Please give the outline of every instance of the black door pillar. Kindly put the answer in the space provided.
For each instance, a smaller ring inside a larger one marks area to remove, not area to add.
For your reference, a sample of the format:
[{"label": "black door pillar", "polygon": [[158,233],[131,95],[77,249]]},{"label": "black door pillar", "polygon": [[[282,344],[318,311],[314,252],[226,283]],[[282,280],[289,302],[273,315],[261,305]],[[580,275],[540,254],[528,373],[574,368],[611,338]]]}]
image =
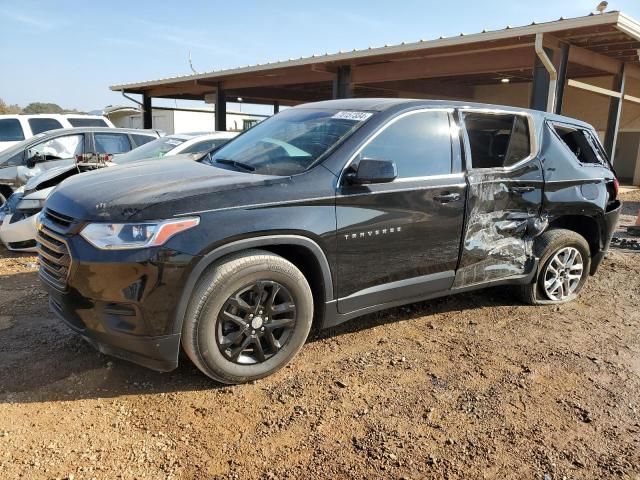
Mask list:
[{"label": "black door pillar", "polygon": [[216,90],[215,111],[215,131],[226,131],[226,96],[224,91],[221,87],[221,85],[218,85],[218,89]]},{"label": "black door pillar", "polygon": [[560,48],[557,68],[556,100],[554,113],[561,114],[565,87],[566,83],[567,69],[570,45],[567,43],[563,43]]},{"label": "black door pillar", "polygon": [[278,101],[275,101],[273,105],[273,113],[274,115],[279,112],[280,105]]},{"label": "black door pillar", "polygon": [[335,78],[333,82],[333,92],[332,99],[338,99],[351,98],[352,96],[351,69],[352,68],[348,65],[338,67]]},{"label": "black door pillar", "polygon": [[[550,85],[550,78],[549,73],[542,62],[536,54],[533,75],[533,81],[530,108],[537,110],[543,111],[547,110],[548,97]],[[544,50],[551,61],[553,59],[553,50],[545,47]]]},{"label": "black door pillar", "polygon": [[614,163],[615,157],[615,151],[616,147],[620,120],[625,88],[625,64],[623,63],[619,73],[614,78],[613,90],[620,93],[620,97],[610,97],[610,103],[608,119],[604,142],[605,150],[611,162]]},{"label": "black door pillar", "polygon": [[152,98],[145,92],[142,99],[143,109],[142,115],[143,113],[143,128],[148,129],[152,129]]}]

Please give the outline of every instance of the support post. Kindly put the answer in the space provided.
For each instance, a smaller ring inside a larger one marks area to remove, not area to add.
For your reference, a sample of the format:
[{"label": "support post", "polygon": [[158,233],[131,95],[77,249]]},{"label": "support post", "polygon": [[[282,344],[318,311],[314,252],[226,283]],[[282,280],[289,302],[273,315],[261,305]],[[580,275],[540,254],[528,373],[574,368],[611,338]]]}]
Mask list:
[{"label": "support post", "polygon": [[614,163],[617,140],[622,107],[624,96],[626,76],[625,71],[625,64],[623,63],[618,74],[614,78],[614,84],[613,88],[616,92],[620,92],[620,97],[610,97],[610,102],[608,119],[604,143],[605,150],[612,164]]},{"label": "support post", "polygon": [[[549,72],[536,53],[533,75],[532,93],[531,95],[530,108],[542,111],[547,111],[549,99],[550,79]],[[553,58],[553,50],[547,47],[542,48],[551,61]]]},{"label": "support post", "polygon": [[351,66],[345,65],[338,67],[335,78],[333,82],[333,87],[332,98],[337,99],[352,98]]},{"label": "support post", "polygon": [[570,49],[570,44],[566,43],[562,43],[560,47],[557,70],[558,77],[556,87],[556,93],[555,114],[562,114],[562,109],[565,86],[566,86],[567,67]]},{"label": "support post", "polygon": [[274,115],[278,113],[279,113],[280,105],[279,101],[275,101],[273,104],[273,113]]},{"label": "support post", "polygon": [[215,131],[226,131],[226,94],[219,83],[216,91],[215,104]]},{"label": "support post", "polygon": [[143,129],[152,129],[152,98],[145,92],[142,99],[143,119]]}]

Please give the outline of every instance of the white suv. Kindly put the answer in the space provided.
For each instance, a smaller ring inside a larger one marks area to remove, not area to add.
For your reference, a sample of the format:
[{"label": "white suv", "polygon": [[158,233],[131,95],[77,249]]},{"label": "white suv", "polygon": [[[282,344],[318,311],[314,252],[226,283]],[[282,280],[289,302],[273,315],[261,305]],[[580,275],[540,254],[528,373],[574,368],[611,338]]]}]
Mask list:
[{"label": "white suv", "polygon": [[43,132],[55,129],[64,128],[87,127],[115,127],[106,117],[97,115],[73,114],[17,114],[13,115],[0,115],[0,152],[21,141]]}]

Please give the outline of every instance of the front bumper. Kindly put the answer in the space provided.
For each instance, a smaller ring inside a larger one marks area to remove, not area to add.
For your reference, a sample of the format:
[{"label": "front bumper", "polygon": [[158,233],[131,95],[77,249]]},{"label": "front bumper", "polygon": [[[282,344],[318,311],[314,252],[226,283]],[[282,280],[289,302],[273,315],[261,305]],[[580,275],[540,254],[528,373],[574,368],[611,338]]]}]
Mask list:
[{"label": "front bumper", "polygon": [[[113,251],[97,250],[77,234],[80,228],[72,225],[61,229],[45,214],[41,216],[42,230],[38,233],[40,269],[40,277],[49,292],[51,310],[73,330],[103,353],[133,362],[158,371],[169,371],[177,367],[180,347],[181,326],[175,319],[176,306],[183,289],[184,281],[197,258],[166,248],[159,248]],[[53,277],[57,252],[61,252],[58,263],[63,273]]]},{"label": "front bumper", "polygon": [[37,230],[36,222],[38,215],[37,213],[24,219],[16,221],[12,221],[15,214],[7,214],[0,225],[0,240],[9,250],[27,252],[33,252],[37,251],[35,239]]},{"label": "front bumper", "polygon": [[174,370],[178,365],[178,354],[180,346],[180,334],[175,334],[159,336],[135,336],[110,332],[102,332],[88,329],[79,319],[75,311],[69,308],[68,303],[54,292],[51,292],[49,302],[50,310],[69,327],[95,348],[104,354],[132,362],[154,370],[164,372]]}]

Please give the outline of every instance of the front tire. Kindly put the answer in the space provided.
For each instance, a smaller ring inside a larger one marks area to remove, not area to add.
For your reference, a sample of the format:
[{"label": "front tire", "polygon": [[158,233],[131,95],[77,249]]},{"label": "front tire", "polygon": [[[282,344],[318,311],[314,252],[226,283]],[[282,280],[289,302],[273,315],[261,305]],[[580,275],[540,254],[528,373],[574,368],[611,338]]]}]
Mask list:
[{"label": "front tire", "polygon": [[534,305],[566,303],[575,299],[587,281],[590,269],[591,255],[589,245],[584,237],[573,231],[562,229],[554,229],[543,233],[536,241],[534,248],[535,255],[540,258],[538,275],[535,283],[523,286],[521,290],[521,298],[527,303]]},{"label": "front tire", "polygon": [[182,346],[193,363],[204,373],[216,381],[228,384],[237,384],[265,377],[277,371],[289,362],[303,346],[309,333],[313,318],[313,298],[308,282],[300,270],[287,260],[270,252],[259,250],[249,250],[229,257],[211,267],[197,283],[187,310],[182,336]]}]

